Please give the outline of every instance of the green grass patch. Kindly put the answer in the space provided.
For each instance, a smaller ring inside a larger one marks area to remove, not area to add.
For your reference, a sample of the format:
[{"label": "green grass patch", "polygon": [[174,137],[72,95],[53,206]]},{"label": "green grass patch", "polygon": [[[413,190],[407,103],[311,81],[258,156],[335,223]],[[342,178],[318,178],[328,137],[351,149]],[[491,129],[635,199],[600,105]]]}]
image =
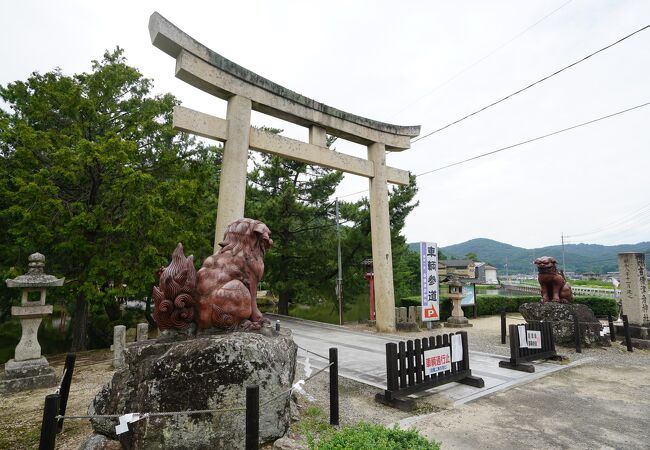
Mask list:
[{"label": "green grass patch", "polygon": [[365,423],[362,422],[353,426],[347,427],[323,437],[319,442],[309,442],[309,450],[365,450],[369,449],[376,450],[440,450],[440,444],[436,442],[432,442],[419,435],[417,431],[413,430],[401,430],[397,428],[388,428],[384,426]]},{"label": "green grass patch", "polygon": [[319,437],[330,435],[335,430],[329,423],[328,417],[322,409],[316,406],[309,406],[301,415],[300,421],[296,424],[294,426],[300,435],[305,437],[309,446],[312,448]]}]

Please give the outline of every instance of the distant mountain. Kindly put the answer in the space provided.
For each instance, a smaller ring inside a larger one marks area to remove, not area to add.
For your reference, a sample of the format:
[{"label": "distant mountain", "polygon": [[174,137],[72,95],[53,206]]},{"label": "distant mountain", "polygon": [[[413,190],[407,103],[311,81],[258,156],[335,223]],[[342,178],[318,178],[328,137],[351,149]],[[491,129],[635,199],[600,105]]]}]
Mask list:
[{"label": "distant mountain", "polygon": [[[532,249],[526,249],[488,239],[478,238],[461,243],[441,248],[442,252],[451,259],[460,259],[469,253],[475,253],[480,261],[484,261],[497,268],[500,274],[504,274],[507,259],[509,274],[522,273],[536,273],[533,262],[536,257],[543,256],[554,256],[561,265],[562,257],[562,246],[558,245]],[[582,273],[588,272],[603,273],[618,270],[618,263],[617,254],[623,252],[637,252],[644,253],[650,258],[650,242],[642,242],[637,244],[628,244],[609,246],[590,244],[566,244],[564,250],[564,256],[567,271]],[[418,243],[411,243],[408,247],[418,252]]]}]

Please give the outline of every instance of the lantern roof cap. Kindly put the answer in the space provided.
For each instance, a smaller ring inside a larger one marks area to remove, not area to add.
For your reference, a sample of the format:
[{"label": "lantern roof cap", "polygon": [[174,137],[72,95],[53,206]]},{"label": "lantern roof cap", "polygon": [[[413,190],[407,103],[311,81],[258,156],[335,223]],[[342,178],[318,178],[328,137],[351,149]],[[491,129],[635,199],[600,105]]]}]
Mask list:
[{"label": "lantern roof cap", "polygon": [[13,279],[7,279],[5,280],[8,287],[13,288],[30,288],[49,287],[62,286],[64,282],[65,278],[56,278],[55,276],[44,273],[45,256],[39,253],[33,253],[28,257],[29,265],[28,272]]}]

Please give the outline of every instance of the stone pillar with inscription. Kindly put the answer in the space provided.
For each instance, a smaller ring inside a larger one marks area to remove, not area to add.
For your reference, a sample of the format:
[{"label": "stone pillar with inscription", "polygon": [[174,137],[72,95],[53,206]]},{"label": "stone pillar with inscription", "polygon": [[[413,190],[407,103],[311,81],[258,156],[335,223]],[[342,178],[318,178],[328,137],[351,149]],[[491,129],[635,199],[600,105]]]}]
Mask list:
[{"label": "stone pillar with inscription", "polygon": [[621,303],[623,314],[627,315],[630,325],[634,328],[633,334],[644,339],[648,339],[648,328],[650,328],[650,321],[648,307],[648,284],[645,254],[641,253],[618,253],[620,276],[620,283],[619,288],[621,292]]},{"label": "stone pillar with inscription", "polygon": [[[45,304],[47,287],[61,286],[65,280],[44,273],[45,257],[39,253],[35,253],[29,256],[29,268],[28,273],[6,281],[8,287],[22,288],[21,306],[12,306],[12,316],[21,319],[22,336],[15,350],[15,357],[6,363],[4,373],[0,374],[0,392],[16,392],[35,388],[55,386],[58,381],[54,369],[50,367],[46,358],[41,355],[41,348],[37,338],[37,334],[42,318],[52,313],[53,307]],[[30,299],[30,293],[36,293],[37,299]]]}]

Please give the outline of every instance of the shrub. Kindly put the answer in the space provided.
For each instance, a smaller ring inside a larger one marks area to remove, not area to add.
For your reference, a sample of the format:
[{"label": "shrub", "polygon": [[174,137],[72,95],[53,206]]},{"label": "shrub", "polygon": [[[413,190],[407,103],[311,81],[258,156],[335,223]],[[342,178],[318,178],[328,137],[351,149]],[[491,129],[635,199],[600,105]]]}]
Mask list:
[{"label": "shrub", "polygon": [[439,450],[441,446],[436,442],[431,442],[421,436],[414,430],[403,430],[365,423],[358,423],[360,424],[345,428],[322,439],[318,443],[309,446],[311,449],[320,450],[364,450],[368,449],[379,450]]},{"label": "shrub", "polygon": [[[518,312],[521,305],[525,303],[536,303],[540,301],[540,297],[535,295],[524,296],[482,295],[478,295],[477,303],[478,307],[477,315],[482,316],[499,314],[504,307],[507,312]],[[583,304],[589,307],[597,317],[606,317],[608,313],[615,317],[618,313],[618,307],[615,299],[603,297],[585,296],[576,296],[573,303]],[[440,301],[440,310],[441,320],[446,320],[451,314],[452,305],[450,299],[443,297]],[[400,299],[400,306],[421,306],[421,300],[419,296],[413,296]],[[472,315],[474,311],[470,311],[467,315]]]},{"label": "shrub", "polygon": [[601,317],[605,317],[609,314],[615,317],[618,315],[618,306],[616,300],[612,298],[608,298],[588,296],[579,296],[574,299],[574,303],[584,304],[589,307],[593,311],[596,316]]},{"label": "shrub", "polygon": [[415,306],[421,306],[421,296],[413,296],[409,297],[405,297],[401,298],[398,306],[406,307]]},{"label": "shrub", "polygon": [[[488,315],[499,314],[504,307],[507,312],[518,312],[520,306],[524,303],[535,303],[540,301],[540,296],[521,296],[513,297],[497,295],[479,295],[477,303],[478,305],[478,315]],[[590,308],[596,316],[602,317],[606,317],[609,312],[614,316],[618,314],[617,304],[615,300],[611,298],[584,296],[576,296],[573,303],[584,304]]]}]

